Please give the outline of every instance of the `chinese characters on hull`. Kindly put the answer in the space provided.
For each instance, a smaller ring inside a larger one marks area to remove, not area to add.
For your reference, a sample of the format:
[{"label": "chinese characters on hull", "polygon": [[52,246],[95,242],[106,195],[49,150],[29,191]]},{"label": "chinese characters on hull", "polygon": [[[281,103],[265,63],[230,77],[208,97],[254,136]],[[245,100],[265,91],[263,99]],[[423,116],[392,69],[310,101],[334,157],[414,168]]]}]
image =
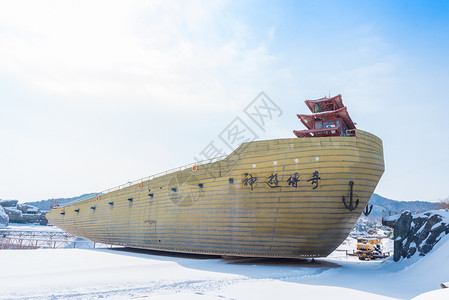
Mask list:
[{"label": "chinese characters on hull", "polygon": [[318,180],[322,179],[319,176],[319,172],[317,171],[316,170],[313,174],[312,178],[310,178],[310,179],[306,181],[309,182],[311,181],[311,184],[314,185],[313,189],[316,189],[318,186]]},{"label": "chinese characters on hull", "polygon": [[[301,180],[298,172],[290,175],[286,181],[287,185],[280,184],[284,181],[278,179],[278,173],[272,173],[265,177],[268,179],[264,182],[267,188],[278,188],[283,186],[288,187],[298,188]],[[251,192],[255,191],[254,190],[257,179],[253,174],[249,173],[244,173],[242,182],[243,186],[249,187]],[[307,180],[302,180],[306,182],[310,182],[313,186],[313,190],[317,189],[319,185],[319,182],[321,179],[317,170],[315,170],[312,175],[312,177]]]},{"label": "chinese characters on hull", "polygon": [[249,173],[244,173],[244,177],[242,182],[244,186],[245,186],[249,187],[251,192],[255,191],[254,190],[255,184],[257,180],[257,178],[255,177],[253,177],[253,175]]},{"label": "chinese characters on hull", "polygon": [[298,182],[300,181],[299,176],[299,174],[297,172],[292,175],[290,175],[289,179],[287,181],[288,185],[296,188],[298,187]]},{"label": "chinese characters on hull", "polygon": [[268,187],[273,188],[280,187],[278,177],[277,179],[278,175],[277,173],[272,173],[271,175],[267,176],[267,181],[265,182]]}]

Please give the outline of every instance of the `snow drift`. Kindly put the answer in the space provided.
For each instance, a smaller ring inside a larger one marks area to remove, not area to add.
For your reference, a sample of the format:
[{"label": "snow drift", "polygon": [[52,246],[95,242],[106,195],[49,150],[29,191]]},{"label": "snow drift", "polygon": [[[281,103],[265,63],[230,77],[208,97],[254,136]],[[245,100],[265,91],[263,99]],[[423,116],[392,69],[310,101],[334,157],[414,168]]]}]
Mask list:
[{"label": "snow drift", "polygon": [[9,217],[6,213],[2,206],[0,206],[0,229],[2,228],[6,228],[8,226],[9,222]]},{"label": "snow drift", "polygon": [[440,289],[440,284],[449,281],[449,235],[444,235],[439,241],[424,257],[416,254],[408,258],[401,258],[397,263],[391,258],[386,260],[365,262],[343,258],[339,260],[330,258],[302,261],[295,260],[255,259],[237,263],[210,256],[187,255],[141,250],[116,249],[2,250],[2,271],[0,275],[0,289],[4,298],[51,299],[145,298],[154,299],[274,299],[391,299],[391,297],[402,299],[449,299],[449,289]]}]

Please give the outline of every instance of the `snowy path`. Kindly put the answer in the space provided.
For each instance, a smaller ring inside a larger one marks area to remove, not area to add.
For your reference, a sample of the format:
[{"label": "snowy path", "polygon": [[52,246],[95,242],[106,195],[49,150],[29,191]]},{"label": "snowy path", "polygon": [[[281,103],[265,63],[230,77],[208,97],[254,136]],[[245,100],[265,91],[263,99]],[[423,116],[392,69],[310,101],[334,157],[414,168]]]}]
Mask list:
[{"label": "snowy path", "polygon": [[[50,249],[28,250],[1,250],[0,299],[87,299],[104,298],[123,299],[138,298],[165,299],[387,299],[395,298],[410,299],[417,296],[421,299],[449,299],[449,289],[439,290],[440,283],[449,281],[449,236],[445,236],[433,252],[423,258],[418,257],[397,263],[391,260],[362,262],[353,257],[345,257],[344,252],[336,251],[326,259],[318,259],[314,262],[282,259],[252,259],[224,260],[219,257],[177,254],[143,250],[113,249]],[[338,250],[352,250],[355,246],[355,241],[348,240]]]},{"label": "snowy path", "polygon": [[246,299],[256,297],[260,299],[273,299],[273,297],[296,298],[301,295],[340,295],[342,299],[350,295],[360,294],[366,297],[374,299],[373,295],[348,289],[327,287],[324,294],[321,286],[299,284],[298,281],[333,277],[334,269],[339,269],[338,265],[321,261],[315,263],[305,262],[300,264],[289,261],[279,262],[271,260],[256,261],[256,265],[230,263],[217,258],[188,256],[178,257],[157,255],[149,251],[131,251],[104,249],[87,250],[83,249],[60,249],[58,250],[6,250],[1,252],[2,259],[6,265],[0,278],[2,297],[9,298],[98,298],[108,297],[131,298],[149,296],[153,299],[192,298],[209,299]]},{"label": "snowy path", "polygon": [[410,298],[430,290],[427,286],[415,286],[407,280],[399,280],[395,263],[344,261],[321,259],[313,263],[270,259],[247,261],[243,263],[235,263],[209,256],[171,255],[150,251],[127,251],[123,249],[59,249],[55,250],[44,249],[40,250],[4,250],[0,252],[3,267],[0,277],[0,287],[3,299],[18,298],[32,299],[85,298],[132,298],[149,297],[153,299],[297,299],[352,299],[356,297],[366,299]]}]

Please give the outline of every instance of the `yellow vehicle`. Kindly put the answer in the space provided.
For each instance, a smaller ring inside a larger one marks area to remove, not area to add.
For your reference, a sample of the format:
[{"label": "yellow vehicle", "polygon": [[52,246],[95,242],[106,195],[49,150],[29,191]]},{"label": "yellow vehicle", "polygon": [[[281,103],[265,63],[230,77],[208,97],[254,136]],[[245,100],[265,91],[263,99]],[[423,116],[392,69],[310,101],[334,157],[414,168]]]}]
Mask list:
[{"label": "yellow vehicle", "polygon": [[381,246],[382,242],[380,238],[358,238],[357,241],[357,250],[356,254],[360,260],[367,260],[379,258],[384,258],[390,256],[386,253],[383,253],[382,250]]}]

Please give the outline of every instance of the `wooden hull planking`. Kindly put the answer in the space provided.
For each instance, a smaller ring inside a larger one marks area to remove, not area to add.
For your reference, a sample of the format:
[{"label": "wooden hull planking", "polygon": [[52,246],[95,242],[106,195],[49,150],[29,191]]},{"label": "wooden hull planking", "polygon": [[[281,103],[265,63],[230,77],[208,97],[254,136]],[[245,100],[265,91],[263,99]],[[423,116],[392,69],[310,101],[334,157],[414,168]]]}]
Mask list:
[{"label": "wooden hull planking", "polygon": [[[348,137],[297,138],[251,142],[243,144],[227,157],[221,161],[199,166],[197,172],[189,169],[166,175],[66,206],[61,214],[61,207],[55,207],[46,215],[51,223],[73,234],[93,241],[130,247],[178,252],[240,256],[275,257],[326,257],[346,238],[368,202],[384,170],[382,140],[369,133],[356,129],[356,136]],[[359,205],[350,212],[341,200],[344,195],[349,203],[350,190],[349,181],[353,181],[354,204],[359,198]]]}]

